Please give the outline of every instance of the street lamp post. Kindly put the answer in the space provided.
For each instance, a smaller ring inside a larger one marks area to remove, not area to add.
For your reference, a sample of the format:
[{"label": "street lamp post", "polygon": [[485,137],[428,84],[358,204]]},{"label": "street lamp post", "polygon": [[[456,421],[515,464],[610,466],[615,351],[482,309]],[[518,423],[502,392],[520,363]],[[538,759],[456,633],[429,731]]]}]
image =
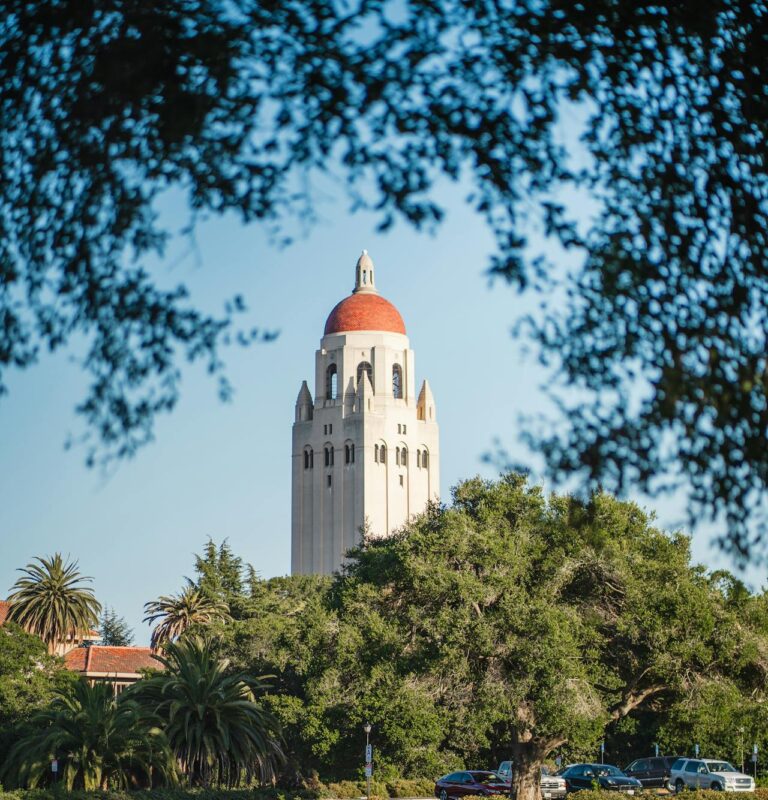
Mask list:
[{"label": "street lamp post", "polygon": [[372,727],[370,723],[366,722],[364,729],[366,736],[366,753],[365,751],[366,764],[365,768],[367,792],[366,796],[366,800],[370,800],[371,794],[372,755],[372,750],[370,744],[369,738]]},{"label": "street lamp post", "polygon": [[741,766],[741,772],[744,773],[744,768],[745,764],[744,759],[744,728],[743,726],[739,728],[739,746]]}]

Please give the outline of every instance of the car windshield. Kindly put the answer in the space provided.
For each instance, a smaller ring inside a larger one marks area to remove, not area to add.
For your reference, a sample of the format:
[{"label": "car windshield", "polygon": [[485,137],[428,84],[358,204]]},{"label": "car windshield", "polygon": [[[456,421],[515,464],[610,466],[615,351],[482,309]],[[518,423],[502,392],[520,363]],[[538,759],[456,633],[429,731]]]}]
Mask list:
[{"label": "car windshield", "polygon": [[731,764],[727,762],[707,762],[707,766],[710,772],[738,772]]},{"label": "car windshield", "polygon": [[595,765],[596,774],[600,777],[625,777],[622,771],[616,767],[608,765]]}]

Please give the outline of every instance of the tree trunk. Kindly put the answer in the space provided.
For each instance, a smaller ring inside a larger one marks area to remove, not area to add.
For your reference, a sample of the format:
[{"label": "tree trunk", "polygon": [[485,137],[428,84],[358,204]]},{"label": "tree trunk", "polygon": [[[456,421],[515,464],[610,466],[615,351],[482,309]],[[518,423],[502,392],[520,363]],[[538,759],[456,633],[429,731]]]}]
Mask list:
[{"label": "tree trunk", "polygon": [[511,793],[514,800],[540,800],[540,773],[543,762],[547,752],[532,741],[518,741],[513,744],[513,765]]}]

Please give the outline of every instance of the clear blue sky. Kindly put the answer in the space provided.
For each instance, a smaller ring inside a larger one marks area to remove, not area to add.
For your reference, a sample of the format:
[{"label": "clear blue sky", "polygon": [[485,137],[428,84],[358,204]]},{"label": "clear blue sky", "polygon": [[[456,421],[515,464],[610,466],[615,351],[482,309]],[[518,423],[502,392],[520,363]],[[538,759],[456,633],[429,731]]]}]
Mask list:
[{"label": "clear blue sky", "polygon": [[[93,577],[98,598],[124,616],[135,629],[137,644],[148,643],[149,629],[140,622],[145,601],[178,590],[207,538],[228,539],[232,547],[265,578],[290,572],[290,452],[294,402],[303,378],[312,383],[313,360],[328,312],[352,289],[356,258],[367,247],[377,267],[377,287],[401,311],[416,358],[417,381],[428,378],[434,391],[441,434],[442,494],[461,478],[495,473],[480,460],[498,435],[518,460],[533,460],[516,442],[518,414],[541,410],[545,402],[539,386],[546,377],[508,332],[515,315],[534,297],[521,299],[501,283],[491,288],[484,273],[494,244],[482,221],[463,206],[459,191],[444,189],[443,200],[450,212],[437,235],[419,234],[401,224],[385,235],[375,233],[375,219],[364,214],[349,215],[343,198],[322,207],[323,221],[285,251],[272,248],[259,225],[245,227],[232,218],[212,220],[199,228],[194,252],[185,240],[176,241],[156,271],[163,283],[187,282],[195,302],[218,310],[226,298],[241,291],[249,302],[249,323],[282,331],[274,343],[227,351],[228,374],[237,391],[233,403],[220,404],[213,384],[198,367],[186,369],[180,405],[157,425],[155,442],[107,477],[85,467],[83,450],[63,450],[66,434],[80,430],[74,407],[84,394],[86,381],[69,353],[43,358],[37,367],[9,376],[10,395],[0,400],[0,596],[7,594],[20,568],[34,556],[60,551],[79,560],[82,571]],[[682,501],[647,504],[659,508],[661,524],[675,525],[684,517]],[[709,534],[705,530],[696,535],[694,553],[698,560],[724,564],[709,547]],[[177,228],[183,223],[182,204],[169,201],[164,215]]]}]

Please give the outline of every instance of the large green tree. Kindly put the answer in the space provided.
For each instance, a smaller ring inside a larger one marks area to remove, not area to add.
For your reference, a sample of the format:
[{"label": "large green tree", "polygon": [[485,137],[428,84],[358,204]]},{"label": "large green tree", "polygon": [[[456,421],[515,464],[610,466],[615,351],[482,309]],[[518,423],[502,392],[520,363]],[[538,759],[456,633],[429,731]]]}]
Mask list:
[{"label": "large green tree", "polygon": [[[703,680],[728,679],[736,670],[756,669],[768,640],[758,627],[748,626],[726,607],[701,570],[691,565],[688,538],[659,531],[637,506],[600,493],[583,502],[570,497],[546,496],[520,476],[510,475],[497,482],[470,481],[455,487],[451,509],[433,509],[391,540],[370,540],[360,549],[337,589],[342,617],[361,629],[361,653],[376,653],[376,665],[392,663],[402,675],[429,681],[436,703],[452,713],[448,739],[465,743],[465,752],[486,747],[492,754],[512,756],[516,765],[514,789],[521,800],[537,797],[539,766],[557,747],[591,753],[605,727],[664,694],[670,698]],[[752,676],[752,686],[759,686],[759,672]]]},{"label": "large green tree", "polygon": [[56,650],[57,645],[86,636],[98,625],[98,617],[101,607],[91,588],[85,585],[91,578],[80,574],[77,561],[66,562],[59,552],[48,558],[37,557],[25,567],[20,569],[22,576],[15,583],[8,598],[10,605],[8,619],[19,624],[27,631],[39,636],[46,644],[50,653]]},{"label": "large green tree", "polygon": [[33,716],[29,731],[18,740],[8,754],[3,769],[3,777],[23,787],[35,788],[51,779],[51,760],[58,759],[61,778],[67,789],[101,790],[137,786],[148,786],[158,782],[173,783],[177,781],[176,763],[156,717],[142,709],[127,693],[116,696],[113,685],[105,681],[92,685],[84,680],[78,680],[67,690],[56,694],[49,706]]},{"label": "large green tree", "polygon": [[159,660],[165,671],[139,682],[130,693],[161,719],[171,747],[182,770],[193,785],[221,784],[231,786],[257,778],[263,782],[272,777],[275,765],[282,756],[276,720],[258,699],[266,687],[263,681],[247,672],[229,670],[229,660],[221,657],[212,643],[192,636],[179,642],[168,644]]},{"label": "large green tree", "polygon": [[9,748],[23,733],[32,715],[50,704],[56,692],[64,690],[77,679],[74,674],[66,670],[58,660],[48,655],[46,647],[40,638],[25,631],[13,622],[5,622],[0,628],[0,764],[4,761]]},{"label": "large green tree", "polygon": [[656,728],[678,725],[674,744],[682,744],[682,726],[674,721],[697,696],[706,703],[705,686],[732,687],[741,698],[761,695],[768,630],[756,609],[748,616],[732,605],[719,583],[690,562],[689,539],[660,531],[639,507],[601,493],[585,501],[567,496],[547,495],[514,473],[494,482],[475,479],[456,486],[450,507],[434,506],[390,539],[367,539],[333,584],[268,581],[252,598],[254,616],[228,628],[226,646],[240,663],[275,671],[279,678],[270,702],[285,724],[290,758],[305,770],[315,768],[328,777],[354,777],[360,767],[363,723],[372,722],[378,775],[433,774],[460,764],[491,766],[510,756],[516,762],[515,791],[521,800],[537,797],[539,766],[557,752],[568,758],[593,758],[600,739],[644,710],[656,714]]},{"label": "large green tree", "polygon": [[[500,3],[293,0],[283,3],[206,0],[86,3],[12,0],[0,21],[0,146],[4,177],[0,195],[0,371],[34,364],[42,347],[61,348],[76,334],[85,334],[90,391],[79,407],[88,424],[88,460],[127,456],[152,438],[154,416],[175,406],[179,390],[178,358],[203,359],[227,396],[220,351],[244,302],[238,298],[217,316],[190,305],[185,288],[161,289],[145,265],[148,253],[162,251],[168,237],[155,214],[158,197],[174,186],[188,198],[193,223],[201,214],[235,211],[245,220],[264,220],[284,241],[286,218],[313,218],[313,173],[331,172],[345,178],[352,207],[372,209],[385,230],[398,218],[428,228],[444,216],[434,187],[443,178],[467,180],[469,204],[488,221],[498,244],[489,269],[521,289],[564,283],[565,306],[557,302],[529,327],[556,376],[584,391],[565,395],[566,432],[553,436],[551,425],[534,436],[556,474],[575,471],[620,488],[631,482],[659,489],[658,473],[673,470],[688,487],[692,512],[725,517],[729,544],[744,556],[761,532],[754,512],[763,510],[767,477],[766,264],[766,97],[763,87],[766,18],[764,1],[600,0],[586,4],[547,0]],[[533,231],[576,254],[575,267],[566,274]]]}]

